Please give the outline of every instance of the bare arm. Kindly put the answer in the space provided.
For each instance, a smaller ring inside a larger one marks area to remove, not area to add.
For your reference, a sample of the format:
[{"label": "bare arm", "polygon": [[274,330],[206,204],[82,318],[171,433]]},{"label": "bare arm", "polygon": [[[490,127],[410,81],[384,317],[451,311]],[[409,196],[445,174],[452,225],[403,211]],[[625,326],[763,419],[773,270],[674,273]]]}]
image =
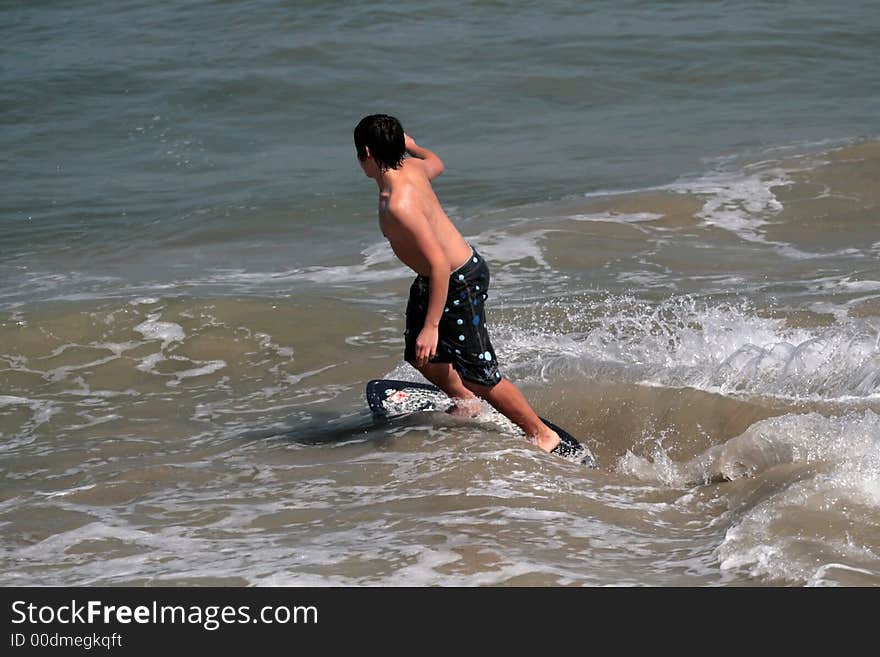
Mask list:
[{"label": "bare arm", "polygon": [[441,246],[430,227],[424,214],[413,208],[408,201],[396,202],[389,210],[395,221],[393,225],[386,233],[396,251],[414,253],[427,264],[429,271],[429,295],[427,312],[424,324],[416,341],[416,366],[423,366],[436,352],[439,334],[439,327],[447,297],[451,267]]},{"label": "bare arm", "polygon": [[411,136],[404,134],[406,152],[413,157],[422,161],[422,165],[429,180],[433,179],[440,175],[444,170],[445,166],[441,159],[431,150],[418,146]]}]

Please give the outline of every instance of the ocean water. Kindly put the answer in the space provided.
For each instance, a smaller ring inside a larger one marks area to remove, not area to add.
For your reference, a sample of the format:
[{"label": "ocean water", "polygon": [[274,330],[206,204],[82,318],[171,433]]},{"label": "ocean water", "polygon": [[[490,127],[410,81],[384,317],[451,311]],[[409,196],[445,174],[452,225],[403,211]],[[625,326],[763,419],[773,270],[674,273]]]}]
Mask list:
[{"label": "ocean water", "polygon": [[[869,0],[818,1],[432,2],[116,2],[48,1],[0,3],[0,181],[0,581],[3,585],[480,586],[880,586],[880,5]],[[435,187],[450,216],[491,263],[490,326],[502,368],[539,411],[579,437],[598,456],[598,470],[578,468],[484,422],[428,414],[388,425],[373,424],[362,393],[370,378],[419,378],[402,360],[403,309],[412,274],[395,260],[376,223],[376,188],[356,164],[351,131],[362,115],[389,112],[447,164]]]}]

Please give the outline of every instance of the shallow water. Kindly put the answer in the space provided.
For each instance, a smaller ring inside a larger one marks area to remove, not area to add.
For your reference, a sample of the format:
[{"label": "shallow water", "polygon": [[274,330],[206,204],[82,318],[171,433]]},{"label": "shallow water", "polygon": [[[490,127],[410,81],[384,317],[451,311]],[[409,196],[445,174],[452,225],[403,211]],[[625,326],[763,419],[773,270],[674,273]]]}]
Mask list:
[{"label": "shallow water", "polygon": [[[400,5],[258,2],[156,6],[139,3],[40,3],[4,8],[3,104],[4,194],[0,206],[0,512],[4,585],[422,585],[875,586],[880,584],[880,262],[877,44],[880,18],[872,2],[845,2],[832,13],[821,3],[592,3]],[[450,215],[491,265],[490,327],[503,372],[521,387],[536,409],[587,443],[601,467],[582,470],[486,423],[430,414],[385,426],[372,423],[362,393],[370,378],[418,378],[401,360],[404,300],[412,274],[397,262],[375,225],[375,188],[356,165],[350,132],[362,114],[388,110],[447,162],[436,188]]]}]

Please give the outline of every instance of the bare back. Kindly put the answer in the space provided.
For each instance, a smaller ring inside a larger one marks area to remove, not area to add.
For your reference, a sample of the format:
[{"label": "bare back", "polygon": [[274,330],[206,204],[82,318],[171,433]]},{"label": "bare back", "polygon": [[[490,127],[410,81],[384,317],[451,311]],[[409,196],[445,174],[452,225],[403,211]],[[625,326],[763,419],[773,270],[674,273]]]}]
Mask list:
[{"label": "bare back", "polygon": [[443,210],[420,160],[413,158],[406,158],[398,169],[390,173],[388,187],[380,191],[379,210],[380,227],[398,258],[417,273],[426,276],[430,276],[429,250],[439,248],[448,263],[450,272],[462,265],[470,256],[471,248]]}]

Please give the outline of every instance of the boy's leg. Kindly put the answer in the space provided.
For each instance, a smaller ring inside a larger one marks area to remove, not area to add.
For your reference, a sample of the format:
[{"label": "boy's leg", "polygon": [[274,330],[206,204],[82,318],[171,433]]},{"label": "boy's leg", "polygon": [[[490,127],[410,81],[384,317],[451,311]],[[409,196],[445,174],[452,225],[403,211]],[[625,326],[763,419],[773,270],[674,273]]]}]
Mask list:
[{"label": "boy's leg", "polygon": [[478,396],[487,401],[496,409],[520,427],[544,451],[550,452],[559,444],[560,439],[557,433],[546,426],[533,410],[519,389],[508,379],[502,378],[500,382],[490,387],[462,380],[464,386]]},{"label": "boy's leg", "polygon": [[437,363],[428,363],[421,367],[416,367],[425,378],[442,390],[457,403],[448,411],[454,415],[464,415],[473,417],[479,414],[480,406],[477,397],[463,383],[461,378],[449,363],[435,362]]}]

